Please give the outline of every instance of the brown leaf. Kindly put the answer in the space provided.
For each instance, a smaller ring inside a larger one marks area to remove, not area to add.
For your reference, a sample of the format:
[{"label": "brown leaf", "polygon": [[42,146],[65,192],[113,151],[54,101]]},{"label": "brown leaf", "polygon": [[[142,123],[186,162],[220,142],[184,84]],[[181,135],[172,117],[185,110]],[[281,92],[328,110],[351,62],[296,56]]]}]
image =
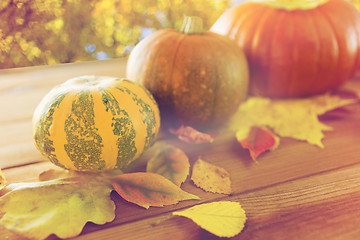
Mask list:
[{"label": "brown leaf", "polygon": [[126,200],[136,204],[147,209],[151,206],[163,207],[163,206],[175,204],[183,200],[187,200],[194,199],[199,200],[199,197],[192,194],[186,192],[181,189],[172,182],[164,177],[158,174],[152,173],[148,173],[139,172],[135,173],[130,173],[124,174],[111,178],[112,184],[117,193]]},{"label": "brown leaf", "polygon": [[177,135],[180,140],[185,142],[188,143],[199,144],[208,143],[212,143],[214,140],[214,138],[209,134],[201,132],[189,126],[183,126],[183,124],[180,128],[176,129],[170,128],[169,131],[172,134]]},{"label": "brown leaf", "polygon": [[161,144],[153,156],[149,160],[147,164],[147,172],[151,172],[156,173],[163,176],[179,186],[185,181],[189,173],[190,164],[187,155],[180,149],[168,144]]},{"label": "brown leaf", "polygon": [[265,128],[259,127],[255,127],[255,126],[250,128],[250,129],[251,130],[244,134],[244,133],[239,130],[236,135],[238,141],[242,147],[248,149],[253,160],[256,160],[259,155],[264,152],[268,150],[271,150],[276,149],[279,144],[279,138],[276,136],[271,132]]},{"label": "brown leaf", "polygon": [[191,179],[195,184],[197,186],[201,188],[206,191],[214,193],[231,194],[232,190],[231,187],[231,183],[230,174],[224,169],[204,161],[199,158],[195,163],[193,167]]}]

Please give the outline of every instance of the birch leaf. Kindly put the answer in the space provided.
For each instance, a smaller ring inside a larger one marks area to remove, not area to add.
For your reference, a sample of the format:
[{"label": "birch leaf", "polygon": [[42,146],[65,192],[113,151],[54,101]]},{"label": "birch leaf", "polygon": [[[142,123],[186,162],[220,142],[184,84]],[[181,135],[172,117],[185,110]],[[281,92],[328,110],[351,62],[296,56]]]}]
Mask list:
[{"label": "birch leaf", "polygon": [[202,228],[215,235],[219,237],[226,237],[230,238],[240,233],[244,227],[246,221],[246,217],[245,212],[239,203],[235,202],[225,201],[221,201],[219,202],[215,202],[202,204],[186,209],[187,210],[173,212],[173,215],[182,216],[189,218],[192,220]]},{"label": "birch leaf", "polygon": [[256,160],[259,155],[264,152],[268,150],[272,150],[276,149],[279,143],[279,138],[271,132],[264,128],[258,127],[251,127],[249,131],[249,129],[241,129],[236,132],[236,137],[238,141],[241,145],[244,148],[248,149],[253,160]]},{"label": "birch leaf", "polygon": [[180,140],[185,142],[188,143],[199,144],[208,143],[212,143],[214,140],[214,138],[209,134],[201,132],[189,126],[183,126],[183,124],[180,128],[176,129],[169,129],[169,132],[172,134],[177,135]]},{"label": "birch leaf", "polygon": [[175,204],[183,200],[187,200],[194,199],[199,200],[199,197],[186,192],[169,180],[162,176],[158,174],[148,172],[146,173],[139,172],[135,173],[128,173],[120,175],[116,177],[111,177],[112,184],[117,193],[123,198],[128,201],[136,204],[147,209],[151,206],[163,207],[163,206]]},{"label": "birch leaf", "polygon": [[358,100],[352,99],[343,99],[336,95],[325,94],[312,97],[297,99],[277,99],[272,100],[268,98],[254,97],[250,97],[246,102],[241,105],[229,124],[230,129],[237,131],[241,130],[244,131],[248,130],[254,126],[265,126],[270,128],[278,135],[282,137],[288,137],[300,140],[306,141],[309,143],[323,148],[322,140],[324,136],[323,131],[327,131],[332,130],[332,128],[320,122],[318,117],[328,111],[351,104],[356,102]]},{"label": "birch leaf", "polygon": [[199,158],[194,164],[192,172],[191,180],[193,181],[195,185],[201,188],[206,191],[214,193],[230,194],[232,192],[230,174],[224,169],[209,163]]},{"label": "birch leaf", "polygon": [[6,185],[6,180],[0,168],[0,192]]},{"label": "birch leaf", "polygon": [[67,238],[79,235],[87,222],[92,222],[96,224],[104,224],[111,221],[115,218],[115,205],[111,199],[110,194],[112,190],[111,184],[107,183],[101,183],[96,179],[85,178],[81,179],[71,178],[73,179],[58,179],[39,182],[10,184],[5,188],[10,191],[0,198],[0,210],[5,213],[0,222],[3,226],[27,237],[33,239],[44,239],[50,235],[54,234],[61,238]]},{"label": "birch leaf", "polygon": [[162,144],[157,150],[153,156],[148,160],[147,167],[147,172],[151,172],[156,173],[163,176],[179,186],[185,181],[189,173],[190,164],[187,155],[180,149],[168,144]]}]

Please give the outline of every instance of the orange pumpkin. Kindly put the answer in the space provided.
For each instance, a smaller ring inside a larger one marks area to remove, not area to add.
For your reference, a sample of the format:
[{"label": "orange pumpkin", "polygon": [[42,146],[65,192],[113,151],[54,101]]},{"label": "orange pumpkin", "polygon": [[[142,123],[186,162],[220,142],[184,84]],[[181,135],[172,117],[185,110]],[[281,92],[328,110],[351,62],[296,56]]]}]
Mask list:
[{"label": "orange pumpkin", "polygon": [[250,70],[250,92],[255,95],[275,97],[295,97],[312,95],[334,89],[353,76],[359,66],[360,60],[359,48],[360,38],[360,14],[350,2],[343,0],[319,0],[315,1],[295,0],[290,1],[280,0],[257,0],[259,1],[242,3],[226,11],[216,22],[212,27],[211,31],[228,36],[236,41],[244,50],[248,59]]},{"label": "orange pumpkin", "polygon": [[248,66],[246,58],[242,50],[235,42],[224,36],[210,32],[203,32],[201,18],[187,17],[181,30],[167,29],[160,30],[152,34],[143,40],[134,48],[129,57],[127,65],[127,78],[142,84],[152,93],[159,105],[163,126],[185,124],[198,127],[208,127],[217,126],[228,120],[238,107],[241,102],[246,98],[248,89]]}]

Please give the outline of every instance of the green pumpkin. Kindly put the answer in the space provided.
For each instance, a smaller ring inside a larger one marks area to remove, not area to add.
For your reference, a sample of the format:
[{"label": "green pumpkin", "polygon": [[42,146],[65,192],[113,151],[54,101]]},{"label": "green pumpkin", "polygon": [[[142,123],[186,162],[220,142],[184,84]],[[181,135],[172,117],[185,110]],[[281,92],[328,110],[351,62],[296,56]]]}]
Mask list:
[{"label": "green pumpkin", "polygon": [[140,85],[129,80],[110,77],[92,76],[83,76],[71,79],[52,89],[41,101],[33,114],[33,136],[37,149],[53,163],[62,168],[81,171],[102,171],[117,168],[123,168],[137,158],[154,142],[160,127],[160,119],[158,106],[150,93]]}]

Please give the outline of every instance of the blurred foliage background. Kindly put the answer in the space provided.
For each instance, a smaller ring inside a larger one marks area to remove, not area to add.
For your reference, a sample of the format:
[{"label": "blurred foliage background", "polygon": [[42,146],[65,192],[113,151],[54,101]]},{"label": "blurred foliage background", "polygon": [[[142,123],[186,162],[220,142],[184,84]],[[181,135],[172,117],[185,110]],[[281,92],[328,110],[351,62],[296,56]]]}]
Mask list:
[{"label": "blurred foliage background", "polygon": [[[180,28],[184,15],[195,15],[203,18],[205,29],[209,29],[216,20],[227,8],[237,4],[245,0],[0,0],[0,68],[9,68],[49,64],[66,63],[126,56],[139,41],[154,31],[163,28]],[[352,0],[355,6],[360,7],[360,0]]]},{"label": "blurred foliage background", "polygon": [[0,68],[8,68],[49,64],[66,63],[99,59],[105,59],[124,56],[130,52],[133,46],[146,36],[155,31],[162,28],[180,28],[184,15],[195,15],[203,18],[205,29],[209,29],[224,10],[237,1],[223,0],[0,0]]}]

